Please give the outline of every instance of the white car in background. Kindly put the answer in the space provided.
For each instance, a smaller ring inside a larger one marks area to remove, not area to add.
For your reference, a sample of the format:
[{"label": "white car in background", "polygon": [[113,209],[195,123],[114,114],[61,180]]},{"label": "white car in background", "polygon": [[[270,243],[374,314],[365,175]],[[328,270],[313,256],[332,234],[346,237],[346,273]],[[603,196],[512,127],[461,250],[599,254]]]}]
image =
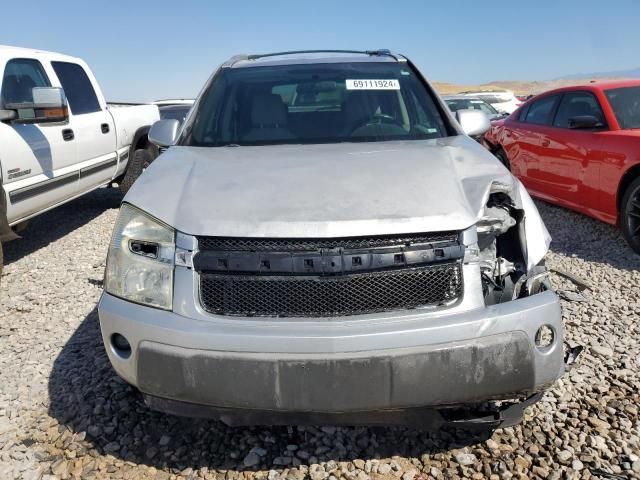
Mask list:
[{"label": "white car in background", "polygon": [[497,110],[509,114],[513,113],[522,103],[511,90],[491,90],[489,91],[467,91],[460,94],[462,96],[467,96],[481,99],[492,105]]},{"label": "white car in background", "polygon": [[507,117],[507,114],[499,111],[486,101],[479,98],[464,96],[444,96],[442,97],[450,111],[455,114],[457,111],[465,109],[479,110],[485,113],[491,122]]},{"label": "white car in background", "polygon": [[178,121],[181,126],[194,103],[194,99],[177,99],[175,100],[159,100],[152,103],[158,106],[160,114],[160,119],[164,120],[167,119],[174,119]]},{"label": "white car in background", "polygon": [[[125,193],[142,171],[142,166],[157,157],[157,148],[149,142],[147,134],[151,125],[159,119],[158,106],[152,105],[107,103],[97,82],[87,64],[81,59],[56,53],[0,45],[0,242],[17,239],[16,233],[30,218],[104,185],[117,183]],[[2,269],[2,247],[0,243],[0,273]]]}]

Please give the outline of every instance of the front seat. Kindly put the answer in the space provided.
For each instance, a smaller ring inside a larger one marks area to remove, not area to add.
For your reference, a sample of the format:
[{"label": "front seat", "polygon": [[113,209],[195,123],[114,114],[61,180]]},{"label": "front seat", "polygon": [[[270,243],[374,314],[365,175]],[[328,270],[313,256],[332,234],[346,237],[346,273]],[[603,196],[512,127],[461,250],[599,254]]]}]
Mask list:
[{"label": "front seat", "polygon": [[288,113],[287,107],[278,94],[265,93],[256,95],[253,99],[251,110],[251,129],[243,136],[242,140],[248,142],[273,141],[294,139],[295,137],[287,127]]},{"label": "front seat", "polygon": [[355,129],[364,125],[367,121],[372,120],[378,108],[378,105],[368,93],[363,91],[352,91],[342,105],[343,117],[343,136],[347,137],[351,135]]}]

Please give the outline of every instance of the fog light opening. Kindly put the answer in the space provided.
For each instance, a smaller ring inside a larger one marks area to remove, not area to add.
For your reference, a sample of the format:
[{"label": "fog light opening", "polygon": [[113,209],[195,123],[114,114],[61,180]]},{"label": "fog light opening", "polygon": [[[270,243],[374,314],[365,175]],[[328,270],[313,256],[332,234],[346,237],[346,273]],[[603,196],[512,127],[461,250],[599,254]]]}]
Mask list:
[{"label": "fog light opening", "polygon": [[111,344],[114,351],[117,355],[123,359],[128,359],[131,354],[131,346],[128,340],[122,335],[118,333],[111,334]]},{"label": "fog light opening", "polygon": [[548,325],[542,325],[537,331],[535,337],[535,343],[537,348],[544,349],[550,347],[554,342],[555,338],[555,334],[553,328]]}]

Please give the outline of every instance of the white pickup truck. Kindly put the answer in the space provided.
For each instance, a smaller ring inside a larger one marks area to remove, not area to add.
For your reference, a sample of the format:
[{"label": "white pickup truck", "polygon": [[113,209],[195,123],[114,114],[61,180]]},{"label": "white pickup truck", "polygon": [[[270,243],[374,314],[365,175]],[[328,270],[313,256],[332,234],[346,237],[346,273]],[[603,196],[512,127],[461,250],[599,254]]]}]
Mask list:
[{"label": "white pickup truck", "polygon": [[[2,242],[16,238],[15,228],[32,217],[106,184],[118,183],[125,192],[141,172],[144,164],[150,162],[157,154],[157,149],[149,143],[147,136],[149,128],[159,117],[158,107],[154,105],[121,105],[107,104],[96,80],[86,63],[81,59],[55,53],[0,45],[0,238]],[[0,273],[2,269],[2,246],[0,242]]]}]

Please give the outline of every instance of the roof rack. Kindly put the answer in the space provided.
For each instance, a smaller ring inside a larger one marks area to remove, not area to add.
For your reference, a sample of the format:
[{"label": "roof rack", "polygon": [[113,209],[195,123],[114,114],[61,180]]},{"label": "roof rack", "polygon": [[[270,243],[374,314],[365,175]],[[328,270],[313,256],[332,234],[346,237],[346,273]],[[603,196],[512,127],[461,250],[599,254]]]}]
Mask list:
[{"label": "roof rack", "polygon": [[387,49],[379,49],[377,50],[368,50],[364,51],[352,50],[306,50],[288,51],[264,54],[255,54],[246,56],[246,60],[254,60],[267,57],[280,56],[298,54],[332,53],[359,54],[373,56],[388,56],[393,58],[396,60],[400,60],[397,56],[391,53],[391,51]]},{"label": "roof rack", "polygon": [[236,55],[232,57],[226,61],[222,64],[222,67],[229,67],[233,66],[236,62],[248,59],[248,55],[244,54],[239,54],[241,55]]}]

